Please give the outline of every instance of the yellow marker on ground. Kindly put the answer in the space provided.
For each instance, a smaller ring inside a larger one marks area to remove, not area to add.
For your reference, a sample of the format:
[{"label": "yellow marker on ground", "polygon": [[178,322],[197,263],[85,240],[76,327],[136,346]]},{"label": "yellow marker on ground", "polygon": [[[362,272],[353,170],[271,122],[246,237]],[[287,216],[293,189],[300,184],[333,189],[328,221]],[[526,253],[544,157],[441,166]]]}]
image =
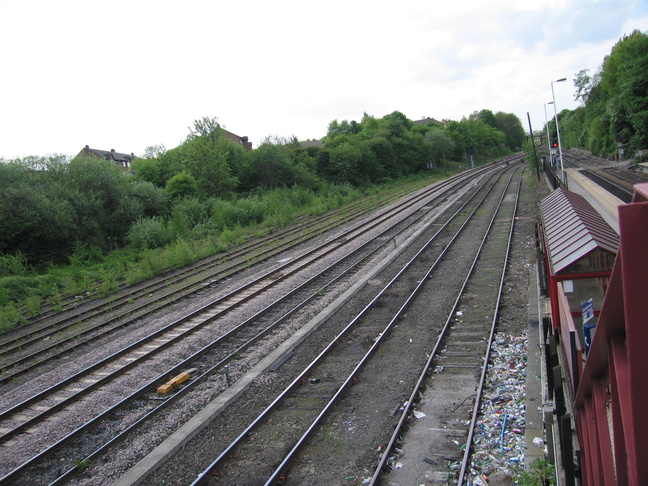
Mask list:
[{"label": "yellow marker on ground", "polygon": [[167,394],[171,392],[175,388],[190,378],[189,372],[183,372],[172,379],[165,384],[161,386],[157,389],[157,394]]}]

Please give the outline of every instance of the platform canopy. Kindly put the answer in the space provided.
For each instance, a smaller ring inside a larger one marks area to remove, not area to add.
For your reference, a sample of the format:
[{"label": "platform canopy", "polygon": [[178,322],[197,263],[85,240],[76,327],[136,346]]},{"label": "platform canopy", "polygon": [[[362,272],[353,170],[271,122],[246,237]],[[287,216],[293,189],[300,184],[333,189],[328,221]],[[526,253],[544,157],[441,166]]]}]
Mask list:
[{"label": "platform canopy", "polygon": [[547,255],[552,275],[587,273],[605,270],[611,270],[613,262],[619,247],[619,237],[605,221],[583,197],[560,187],[541,201],[541,214]]}]

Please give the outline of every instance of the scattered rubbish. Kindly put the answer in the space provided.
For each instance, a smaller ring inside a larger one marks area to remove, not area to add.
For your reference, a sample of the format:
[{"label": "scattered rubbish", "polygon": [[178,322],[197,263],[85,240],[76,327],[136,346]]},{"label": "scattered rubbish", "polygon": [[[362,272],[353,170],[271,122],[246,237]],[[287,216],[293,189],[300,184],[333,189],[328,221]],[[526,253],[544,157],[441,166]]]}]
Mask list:
[{"label": "scattered rubbish", "polygon": [[422,412],[418,411],[414,411],[413,413],[416,418],[418,419],[422,419],[422,418],[426,417],[426,414]]},{"label": "scattered rubbish", "polygon": [[539,448],[543,448],[544,446],[544,441],[543,439],[539,437],[535,437],[533,440],[534,445]]},{"label": "scattered rubbish", "polygon": [[398,411],[401,410],[401,404],[399,403],[393,410],[390,415],[391,417],[395,416]]},{"label": "scattered rubbish", "polygon": [[[524,432],[526,426],[525,415],[525,397],[527,353],[527,336],[514,336],[498,332],[494,337],[488,371],[484,387],[481,406],[473,441],[473,455],[469,473],[470,479],[469,484],[478,485],[488,485],[488,476],[499,471],[511,476],[513,469],[524,462],[525,439]],[[534,442],[536,446],[543,447],[544,441],[538,437],[540,443]]]}]

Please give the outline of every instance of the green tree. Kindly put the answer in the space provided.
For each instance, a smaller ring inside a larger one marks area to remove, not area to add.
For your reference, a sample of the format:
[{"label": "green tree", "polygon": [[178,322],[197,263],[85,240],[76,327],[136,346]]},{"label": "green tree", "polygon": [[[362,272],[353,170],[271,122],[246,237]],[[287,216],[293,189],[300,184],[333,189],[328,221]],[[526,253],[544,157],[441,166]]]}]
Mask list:
[{"label": "green tree", "polygon": [[624,40],[623,60],[619,64],[618,68],[617,91],[612,97],[611,104],[615,109],[618,115],[616,129],[616,135],[617,141],[627,144],[631,152],[641,149],[648,148],[648,35],[635,31]]},{"label": "green tree", "polygon": [[393,178],[400,176],[402,171],[393,146],[385,136],[378,136],[371,138],[368,142],[368,147],[375,157],[380,167],[380,173],[376,175],[379,177],[385,176]]},{"label": "green tree", "polygon": [[125,244],[128,230],[131,224],[147,212],[151,214],[163,211],[166,206],[165,195],[151,184],[133,179],[128,172],[108,161],[89,156],[78,156],[70,161],[54,157],[40,158],[28,158],[24,161],[0,165],[0,224],[4,230],[0,234],[0,253],[13,253],[20,251],[34,264],[65,262],[82,245],[87,248],[96,247],[104,251]]},{"label": "green tree", "polygon": [[183,145],[179,149],[179,155],[183,165],[196,179],[200,193],[206,197],[227,197],[231,195],[238,185],[238,180],[232,173],[230,165],[230,156],[234,149],[234,143],[228,139],[215,118],[205,117],[194,122],[194,128]]},{"label": "green tree", "polygon": [[575,144],[604,156],[610,156],[617,151],[618,143],[626,146],[626,152],[631,154],[636,150],[648,147],[648,77],[648,35],[635,30],[631,34],[623,36],[604,59],[600,71],[591,78],[585,69],[576,74],[574,84],[576,88],[575,98],[584,103],[584,112],[572,113],[561,112],[559,116],[561,127],[561,137],[569,144]]},{"label": "green tree", "polygon": [[164,187],[167,180],[161,164],[160,160],[153,158],[136,158],[133,162],[131,166],[132,171],[138,179],[149,182],[159,187]]},{"label": "green tree", "polygon": [[188,197],[197,196],[197,189],[198,185],[195,177],[185,170],[175,175],[166,182],[166,191],[170,198],[177,199]]},{"label": "green tree", "polygon": [[499,128],[498,125],[497,120],[495,116],[491,110],[486,109],[482,109],[477,113],[473,113],[472,119],[476,120],[480,120],[486,124],[493,128]]},{"label": "green tree", "polygon": [[504,134],[504,142],[506,146],[513,150],[516,150],[520,148],[526,139],[526,134],[519,118],[515,114],[501,112],[497,112],[494,116],[495,124],[495,128]]},{"label": "green tree", "polygon": [[41,264],[48,261],[61,262],[66,260],[66,255],[71,253],[73,243],[77,237],[74,211],[65,193],[60,186],[42,184],[32,179],[26,179],[0,191],[0,225],[3,229],[0,233],[0,253],[11,254],[21,252],[32,264]]},{"label": "green tree", "polygon": [[142,156],[144,158],[154,159],[158,158],[166,152],[166,147],[162,144],[157,145],[153,145],[146,147]]},{"label": "green tree", "polygon": [[339,183],[349,182],[353,184],[357,184],[361,182],[362,178],[361,176],[362,152],[357,145],[348,141],[344,141],[330,150],[330,164],[335,181]]},{"label": "green tree", "polygon": [[583,106],[585,106],[592,89],[592,79],[589,75],[589,69],[583,69],[575,75],[574,81],[574,85],[576,89],[576,92],[574,96],[574,100],[580,100]]},{"label": "green tree", "polygon": [[251,154],[249,169],[247,176],[247,185],[249,188],[256,187],[275,188],[283,186],[292,186],[296,181],[296,171],[288,154],[288,151],[279,145],[264,143]]},{"label": "green tree", "polygon": [[446,169],[446,159],[453,153],[455,144],[451,137],[446,134],[442,129],[434,128],[425,134],[425,144],[429,147],[430,159],[438,166],[442,166]]},{"label": "green tree", "polygon": [[383,117],[383,119],[386,123],[386,127],[390,134],[394,137],[404,138],[413,125],[413,123],[402,113],[398,111],[395,111]]}]

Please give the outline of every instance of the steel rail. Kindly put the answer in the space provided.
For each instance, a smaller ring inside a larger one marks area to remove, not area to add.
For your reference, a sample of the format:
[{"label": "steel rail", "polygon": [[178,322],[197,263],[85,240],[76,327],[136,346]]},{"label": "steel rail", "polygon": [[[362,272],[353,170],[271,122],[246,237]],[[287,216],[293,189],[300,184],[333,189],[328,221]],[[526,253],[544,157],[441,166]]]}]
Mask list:
[{"label": "steel rail", "polygon": [[[219,256],[210,261],[195,265],[144,286],[136,289],[129,293],[116,296],[103,302],[97,303],[91,308],[64,317],[39,328],[30,330],[17,336],[12,336],[10,340],[0,343],[0,355],[7,354],[46,337],[77,325],[81,316],[87,320],[104,314],[108,310],[112,312],[128,304],[130,299],[134,299],[169,286],[170,280],[176,282],[181,278],[187,279],[194,276],[198,272],[202,272],[223,264],[224,259],[227,264],[226,268],[217,272],[200,278],[200,280],[191,282],[161,296],[163,298],[183,292],[182,298],[203,288],[203,281],[215,279],[221,280],[232,275],[241,268],[245,268],[250,261],[238,261],[232,264],[232,260],[248,255],[251,251],[246,248]],[[304,238],[299,238],[285,242],[275,247],[265,249],[253,258],[262,261],[268,257],[289,247],[298,244],[339,225],[364,213],[364,211],[356,211],[340,222],[334,222],[322,228],[318,228],[300,235]],[[102,322],[88,329],[77,333],[56,343],[52,347],[65,343],[93,331],[98,327],[106,323]],[[123,313],[110,318],[108,322],[114,321],[122,317],[133,314],[151,305],[150,302],[129,309]],[[276,236],[285,237],[286,233],[255,242],[254,248],[267,246],[268,242],[281,240]],[[290,234],[304,229],[299,227],[291,229]],[[6,366],[13,366],[12,362]],[[143,316],[139,313],[138,318]],[[46,348],[43,352],[51,348]]]},{"label": "steel rail", "polygon": [[498,297],[493,315],[487,349],[486,355],[484,357],[479,384],[476,394],[476,402],[470,423],[468,437],[466,443],[465,453],[461,462],[461,466],[458,484],[463,485],[469,460],[472,456],[471,453],[476,425],[480,409],[481,408],[477,405],[481,403],[488,367],[489,360],[498,319],[506,273],[510,254],[515,224],[515,215],[517,214],[522,178],[521,177],[517,188],[517,194],[507,242],[507,249],[504,263],[502,269],[498,291]]},{"label": "steel rail", "polygon": [[[10,413],[8,412],[15,413],[16,413],[16,410],[11,409],[13,410],[7,412],[8,415]],[[155,382],[159,383],[160,379],[161,378],[156,378]],[[61,384],[63,386],[68,384],[70,383],[66,382]],[[110,377],[106,377],[105,381],[109,381]],[[389,229],[388,229],[381,233],[382,234],[386,233]],[[413,222],[409,224],[415,224],[416,221],[413,221]],[[195,356],[190,359],[196,359],[196,357]],[[167,374],[168,374],[172,373],[171,372],[170,370]],[[33,422],[28,425],[33,425]],[[26,427],[22,427],[21,430],[24,428]],[[330,282],[329,284],[326,285],[330,285]],[[419,220],[421,216],[420,215]],[[104,381],[101,382],[104,383]],[[383,243],[384,244],[387,242]],[[363,257],[364,258],[367,256]],[[47,389],[50,390],[52,389]]]},{"label": "steel rail", "polygon": [[[313,255],[317,259],[323,258],[324,254],[316,255],[328,247],[336,250],[352,241],[349,237],[343,241],[335,240],[325,242],[303,253],[294,259],[267,271],[253,281],[234,290],[211,303],[196,310],[184,317],[167,325],[104,359],[94,364],[23,402],[11,408],[0,413],[0,420],[16,413],[20,407],[24,408],[54,391],[64,387],[83,376],[92,372],[112,361],[132,351],[172,330],[179,325],[187,322],[214,308],[224,304],[229,299],[234,299],[238,294],[253,291],[245,297],[235,302],[239,304],[249,300],[265,289],[253,289],[259,282],[270,278],[271,276],[281,274],[282,276],[271,279],[271,285],[278,283],[295,273],[302,270],[302,268],[294,268],[289,272],[290,267],[295,267],[295,264]],[[379,225],[397,213],[397,209],[393,209],[380,218],[369,223],[357,225],[348,231],[347,235],[355,233],[358,238],[362,233]],[[229,309],[224,309],[190,330],[195,331],[216,319],[223,316]],[[404,207],[408,208],[431,194],[426,194],[424,198],[418,197],[416,201],[407,203]],[[186,335],[182,334],[169,341],[176,342]],[[0,440],[6,439],[6,434],[0,436]],[[315,260],[311,260],[306,263],[310,264]],[[458,184],[461,180],[453,182]],[[138,360],[144,359],[143,355]]]},{"label": "steel rail", "polygon": [[[365,214],[365,210],[357,210],[323,226],[317,226],[323,221],[328,221],[323,217],[308,226],[316,227],[305,232],[303,227],[297,227],[283,233],[266,238],[254,243],[252,251],[248,247],[211,258],[206,262],[190,266],[179,272],[174,272],[163,279],[137,289],[130,293],[119,295],[107,301],[98,303],[93,307],[55,321],[49,325],[28,331],[0,344],[0,356],[52,335],[79,324],[79,316],[87,320],[128,305],[132,299],[154,292],[169,286],[171,281],[177,282],[179,278],[189,280],[199,273],[224,265],[224,268],[213,273],[201,276],[199,280],[193,281],[162,295],[154,301],[132,307],[120,314],[112,316],[107,320],[72,335],[19,360],[3,365],[3,367],[11,367],[80,337],[93,332],[99,328],[133,314],[138,320],[175,302],[171,301],[160,305],[158,302],[169,297],[183,298],[204,288],[204,281],[223,280],[248,267],[251,261],[263,261],[274,255]],[[254,254],[252,260],[237,260],[260,248],[265,248],[262,252]],[[281,239],[292,233],[300,233],[297,238],[282,242]],[[276,246],[265,249],[271,241],[281,242]],[[115,325],[115,328],[125,327],[129,322]],[[139,312],[154,306],[150,311]],[[103,337],[104,332],[94,338]],[[4,377],[5,382],[10,377]]]},{"label": "steel rail", "polygon": [[[347,234],[351,234],[354,232],[360,232],[367,231],[381,224],[386,220],[392,217],[404,208],[409,208],[424,200],[444,188],[461,183],[468,176],[464,173],[432,186],[420,194],[413,197],[387,210],[380,214],[378,219],[369,223],[365,222],[361,222],[349,230]],[[41,364],[51,358],[51,356],[44,360],[32,362],[27,366],[16,372],[6,375],[0,379],[0,382],[9,380]],[[327,246],[331,246],[331,242],[326,242],[299,256],[298,258],[303,259]],[[30,360],[35,356],[29,355],[7,364],[2,367],[11,367]],[[266,276],[271,273],[278,272],[293,265],[298,260],[295,259],[273,270],[267,272]],[[53,348],[59,346],[61,343],[56,343],[47,348]],[[105,332],[96,336],[96,339],[102,337]],[[352,240],[347,240],[340,243],[345,244]],[[247,288],[249,288],[256,282],[252,282]],[[41,350],[36,354],[41,354],[45,350]],[[110,332],[113,329],[107,329],[106,333]]]},{"label": "steel rail", "polygon": [[[269,486],[277,483],[282,476],[286,473],[291,463],[300,449],[311,436],[319,424],[341,397],[342,392],[346,390],[361,369],[366,363],[371,355],[380,344],[391,328],[395,325],[411,303],[416,298],[435,268],[437,263],[439,262],[456,238],[462,232],[468,221],[466,221],[432,266],[418,284],[396,314],[376,340],[363,359],[349,376],[343,385],[325,408],[288,454],[272,475],[264,485]],[[491,221],[469,272],[466,282],[470,277],[486,240],[497,215],[497,210]],[[500,207],[506,193],[506,187],[498,204]],[[475,211],[481,206],[479,204]]]},{"label": "steel rail", "polygon": [[631,201],[633,192],[621,186],[611,179],[608,174],[604,175],[593,171],[598,170],[605,172],[605,169],[595,169],[591,167],[584,167],[585,162],[582,158],[577,162],[573,160],[577,158],[569,154],[570,159],[569,163],[579,169],[579,172],[608,192],[626,203]]},{"label": "steel rail", "polygon": [[632,192],[610,180],[610,179],[605,177],[590,170],[581,170],[580,173],[584,175],[604,189],[611,194],[617,197],[627,204],[632,200]]},{"label": "steel rail", "polygon": [[[294,224],[290,227],[277,233],[250,240],[239,245],[232,250],[221,254],[213,255],[202,260],[209,263],[240,256],[250,252],[251,249],[265,246],[270,241],[276,240],[291,234],[300,232],[304,226],[308,227],[331,218],[335,215],[354,210],[356,215],[366,213],[367,200],[379,200],[381,196],[373,195],[366,198],[354,202],[344,207],[325,212],[325,214],[316,216],[312,218],[302,217],[297,218]],[[97,295],[92,293],[90,298],[80,300],[75,296],[67,296],[66,303],[63,312],[67,312],[73,310],[86,301],[90,300]],[[28,326],[46,319],[54,314],[50,309],[38,316],[28,319]],[[189,268],[179,273],[172,270],[166,271],[158,276],[168,275],[164,278],[174,278],[187,272],[191,272],[193,268]],[[394,191],[397,193],[389,197],[393,200],[412,191]],[[120,286],[120,290],[125,290],[132,286],[124,284]],[[349,218],[345,216],[342,221],[342,223],[346,222]],[[200,262],[188,267],[193,267],[201,264]],[[299,221],[306,221],[303,225]],[[357,210],[354,208],[363,208]]]},{"label": "steel rail", "polygon": [[[8,341],[0,342],[0,355],[29,344],[34,339],[22,340],[36,334],[40,333],[35,340],[39,340],[48,335],[44,331],[68,322],[73,324],[55,329],[57,333],[79,322],[79,317],[91,318],[105,313],[108,306],[110,311],[122,306],[133,298],[152,292],[169,285],[169,281],[204,271],[249,254],[258,249],[266,247],[272,241],[280,242],[287,237],[296,233],[298,237],[280,244],[254,255],[254,260],[261,261],[280,251],[308,240],[320,234],[365,214],[371,205],[366,201],[381,200],[381,196],[373,195],[345,207],[333,210],[318,216],[306,219],[304,224],[293,226],[283,231],[246,242],[227,252],[208,257],[179,271],[169,271],[164,273],[163,279],[155,281],[126,294],[120,294],[76,313],[63,317],[48,325],[24,332],[20,331]],[[221,270],[218,279],[226,278],[247,265],[249,260]],[[389,197],[393,201],[413,192],[399,190]],[[75,299],[63,312],[69,313],[83,303]],[[52,315],[31,318],[27,326],[31,326]],[[136,312],[138,307],[109,320],[113,322],[117,318]],[[202,276],[201,281],[214,278],[217,274]],[[204,285],[199,281],[191,284],[195,286]],[[121,291],[126,289],[130,286],[122,286]],[[319,226],[322,222],[326,222],[326,226]]]},{"label": "steel rail", "polygon": [[[0,485],[7,484],[17,475],[41,460],[45,459],[67,444],[73,441],[103,420],[114,414],[122,408],[158,386],[166,377],[171,376],[191,367],[194,362],[213,350],[222,342],[261,317],[268,309],[276,306],[307,287],[324,273],[339,265],[339,262],[335,262],[321,272],[277,300],[227,333],[190,356],[175,366],[144,385],[130,395],[81,426],[48,448],[24,463],[4,477],[0,478]],[[266,335],[319,295],[319,290],[316,290],[292,308],[215,364],[195,377],[167,399],[151,410],[106,443],[87,456],[82,460],[89,460],[93,459],[126,435],[132,432],[163,410],[181,399],[193,389]],[[362,264],[370,254],[365,254],[340,274],[325,283],[320,289],[325,289],[342,278],[350,271]],[[74,467],[64,473],[51,484],[57,484],[78,472],[78,468]],[[376,252],[389,241],[385,241],[370,252]]]},{"label": "steel rail", "polygon": [[[116,442],[175,401],[179,400],[186,393],[205,379],[213,374],[236,356],[267,334],[313,299],[319,296],[319,291],[328,287],[345,276],[349,271],[358,266],[372,254],[390,242],[390,240],[385,240],[368,253],[361,256],[359,260],[346,270],[317,290],[247,342],[243,344],[228,356],[194,378],[188,384],[148,413],[82,460],[92,460]],[[81,433],[94,426],[97,421],[114,413],[125,404],[144,394],[163,380],[163,376],[172,376],[181,370],[191,367],[192,363],[213,349],[217,342],[213,342],[202,349],[159,377],[145,385],[135,392],[67,436],[59,442],[40,454],[11,473],[13,475],[32,465],[36,461],[53,454],[56,449],[73,440]],[[268,306],[272,307],[286,299],[318,278],[324,273],[338,265],[340,261],[333,263],[319,274],[314,276],[289,293]],[[75,467],[67,471],[53,482],[52,486],[72,476],[79,470]],[[239,328],[243,328],[250,322],[260,317],[266,310],[266,308],[244,322],[227,334],[231,334]],[[417,224],[425,215],[420,215],[407,224],[406,228]],[[372,241],[376,241],[389,232],[390,227],[375,237]],[[360,248],[345,257],[345,259],[360,251]],[[363,246],[372,245],[370,241]],[[216,340],[221,341],[225,336]]]},{"label": "steel rail", "polygon": [[[412,266],[423,252],[434,240],[437,234],[453,222],[453,218],[463,210],[475,196],[474,194],[436,233],[433,237],[429,239],[417,253],[397,274],[347,326],[326,347],[275,400],[221,453],[217,459],[213,461],[193,483],[195,485],[204,484],[211,471],[217,468],[240,442],[265,419],[268,414],[298,385],[310,374],[312,370],[330,351],[362,318],[375,304],[378,299]],[[479,205],[476,206],[457,233],[460,233],[467,223],[471,216],[475,214]],[[449,243],[443,251],[443,253],[447,252],[452,243]],[[348,386],[349,380],[345,380],[343,387]],[[485,194],[481,202],[486,198]],[[384,331],[381,335],[386,334]]]},{"label": "steel rail", "polygon": [[[409,397],[404,406],[399,420],[394,430],[374,471],[374,474],[368,484],[372,486],[376,484],[385,468],[388,460],[402,431],[410,413],[411,409],[417,398],[423,385],[428,378],[427,376],[434,361],[438,357],[439,351],[449,331],[450,326],[462,296],[474,270],[493,225],[497,217],[497,210],[490,221],[489,227],[484,236],[467,275],[448,315],[443,327],[440,332],[435,344],[429,354],[428,360],[423,367]],[[505,189],[499,202],[500,207],[506,195]],[[514,218],[511,218],[511,229],[508,233],[511,238]],[[521,182],[521,178],[518,185],[518,195]],[[495,323],[497,314],[495,314],[493,320]],[[483,361],[487,365],[488,357]],[[491,343],[490,341],[487,349],[490,349]],[[512,174],[509,183],[513,176]]]}]

